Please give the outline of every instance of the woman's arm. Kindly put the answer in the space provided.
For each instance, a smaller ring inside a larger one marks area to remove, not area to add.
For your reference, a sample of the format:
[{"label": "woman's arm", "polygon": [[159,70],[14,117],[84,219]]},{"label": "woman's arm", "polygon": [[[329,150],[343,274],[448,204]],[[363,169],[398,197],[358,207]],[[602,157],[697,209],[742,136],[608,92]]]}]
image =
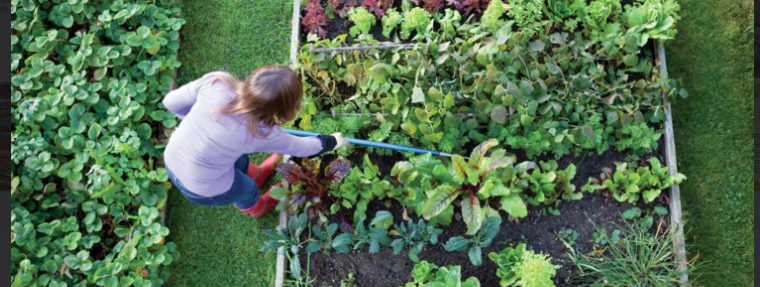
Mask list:
[{"label": "woman's arm", "polygon": [[258,148],[258,152],[276,153],[289,155],[295,157],[308,157],[310,158],[318,156],[326,152],[333,151],[339,143],[335,136],[331,135],[323,135],[315,137],[298,137],[288,134],[278,127],[275,127],[267,139],[267,145]]},{"label": "woman's arm", "polygon": [[181,119],[184,119],[190,111],[197,100],[198,92],[209,83],[212,78],[218,75],[218,72],[206,74],[202,77],[168,93],[162,102],[167,109]]}]

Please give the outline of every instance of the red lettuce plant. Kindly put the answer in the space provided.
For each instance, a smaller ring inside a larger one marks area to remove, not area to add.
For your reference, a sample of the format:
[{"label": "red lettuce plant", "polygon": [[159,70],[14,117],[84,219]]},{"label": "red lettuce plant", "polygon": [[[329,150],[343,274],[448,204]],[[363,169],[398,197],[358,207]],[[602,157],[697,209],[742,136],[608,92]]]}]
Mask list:
[{"label": "red lettuce plant", "polygon": [[393,3],[393,0],[365,0],[362,2],[362,6],[365,6],[369,12],[374,14],[380,20],[386,13],[388,9],[390,9]]},{"label": "red lettuce plant", "polygon": [[283,163],[278,165],[277,171],[290,185],[289,189],[281,188],[274,188],[271,193],[272,197],[280,201],[280,209],[284,208],[289,214],[295,214],[303,210],[309,215],[310,219],[316,218],[320,212],[324,214],[329,214],[328,204],[324,204],[324,200],[336,201],[329,196],[329,191],[333,185],[342,182],[351,169],[351,162],[343,158],[339,158],[329,164],[329,166],[323,170],[320,169],[320,162],[307,159],[303,159],[300,165],[292,162]]},{"label": "red lettuce plant", "polygon": [[443,9],[444,9],[444,5],[443,0],[411,0],[415,5],[421,7],[432,14],[434,14],[438,12]]},{"label": "red lettuce plant", "polygon": [[478,13],[482,13],[487,7],[491,0],[447,0],[447,3],[465,15],[471,14],[473,10],[477,11]]},{"label": "red lettuce plant", "polygon": [[315,34],[323,38],[327,37],[327,27],[329,23],[330,19],[326,15],[324,7],[321,5],[319,0],[307,0],[307,4],[305,8],[306,14],[302,20],[301,24],[304,26],[305,30],[309,33]]}]

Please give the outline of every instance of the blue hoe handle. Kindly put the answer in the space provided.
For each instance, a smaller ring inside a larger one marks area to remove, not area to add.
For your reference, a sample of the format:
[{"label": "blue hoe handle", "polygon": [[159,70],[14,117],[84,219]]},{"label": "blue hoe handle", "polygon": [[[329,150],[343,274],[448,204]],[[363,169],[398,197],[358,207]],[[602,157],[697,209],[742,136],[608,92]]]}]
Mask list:
[{"label": "blue hoe handle", "polygon": [[[425,149],[406,146],[391,144],[361,140],[357,139],[345,138],[350,144],[361,146],[372,147],[376,148],[392,150],[402,152],[411,152],[419,154],[425,154],[430,153],[435,156],[453,157],[452,155],[447,153],[443,153],[439,151]],[[289,134],[294,136],[305,137],[311,137],[320,135],[320,134],[302,131],[283,129],[285,131]]]}]

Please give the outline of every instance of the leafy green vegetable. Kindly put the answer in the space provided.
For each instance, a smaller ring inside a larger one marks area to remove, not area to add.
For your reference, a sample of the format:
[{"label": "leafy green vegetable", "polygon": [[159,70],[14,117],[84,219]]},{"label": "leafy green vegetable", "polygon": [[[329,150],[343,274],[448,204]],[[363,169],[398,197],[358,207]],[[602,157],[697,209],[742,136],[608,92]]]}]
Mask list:
[{"label": "leafy green vegetable", "polygon": [[[298,216],[292,216],[289,220],[286,228],[279,227],[275,230],[267,230],[263,232],[271,239],[267,241],[260,250],[260,252],[268,252],[277,250],[282,247],[294,257],[300,254],[301,248],[303,244],[300,240],[303,231],[307,229],[308,225],[308,218],[305,213]],[[297,279],[301,279],[301,266],[299,260],[290,260],[290,273]]]},{"label": "leafy green vegetable", "polygon": [[419,7],[416,7],[411,9],[408,13],[405,13],[401,28],[402,29],[401,36],[404,39],[408,39],[412,32],[416,32],[418,36],[425,35],[427,30],[428,30],[428,26],[432,24],[432,15],[425,10]]},{"label": "leafy green vegetable", "polygon": [[490,253],[489,258],[500,266],[496,273],[501,279],[500,286],[555,286],[552,280],[560,266],[552,265],[549,256],[544,254],[535,254],[534,251],[526,249],[526,244],[522,243],[514,248],[507,248],[498,253]]},{"label": "leafy green vegetable", "polygon": [[481,287],[479,280],[472,276],[463,282],[461,280],[462,274],[460,266],[452,267],[453,266],[443,267],[439,267],[426,261],[423,261],[416,264],[412,272],[412,276],[415,282],[406,283],[404,287],[442,286],[478,287]]},{"label": "leafy green vegetable", "polygon": [[500,226],[502,222],[500,217],[488,217],[483,224],[483,228],[478,232],[476,236],[470,239],[467,239],[463,237],[452,237],[445,245],[445,250],[448,252],[463,251],[469,249],[469,257],[473,265],[478,266],[482,265],[482,249],[486,248],[491,245],[492,242],[498,233]]},{"label": "leafy green vegetable", "polygon": [[617,164],[616,171],[608,170],[604,170],[601,181],[592,177],[583,188],[584,191],[590,192],[594,192],[598,191],[610,193],[619,201],[633,203],[643,199],[645,203],[650,203],[658,199],[662,194],[662,190],[668,189],[674,184],[679,184],[687,178],[681,173],[671,176],[668,172],[669,167],[663,167],[657,158],[654,157],[649,160],[651,167],[640,167],[636,170],[627,169],[627,163]]},{"label": "leafy green vegetable", "polygon": [[404,21],[402,14],[398,12],[395,8],[390,8],[387,12],[383,17],[381,21],[383,26],[383,34],[386,38],[390,37],[391,32],[399,25]]},{"label": "leafy green vegetable", "polygon": [[481,20],[485,25],[494,28],[496,30],[501,27],[502,20],[500,20],[504,15],[507,11],[507,10],[504,4],[501,0],[491,0],[486,11],[485,11]]},{"label": "leafy green vegetable", "polygon": [[376,24],[376,18],[374,14],[369,13],[365,7],[361,6],[350,9],[348,13],[349,19],[355,24],[350,29],[351,36],[355,37],[361,35],[364,37],[369,36],[369,32],[372,26]]},{"label": "leafy green vegetable", "polygon": [[416,225],[413,221],[408,221],[406,225],[402,224],[399,227],[397,224],[391,234],[400,238],[394,240],[391,245],[394,250],[394,254],[398,255],[405,247],[410,248],[408,254],[409,258],[414,262],[419,262],[419,255],[422,251],[427,243],[435,245],[438,243],[438,236],[442,234],[443,230],[435,228],[426,224],[424,220],[420,219]]}]

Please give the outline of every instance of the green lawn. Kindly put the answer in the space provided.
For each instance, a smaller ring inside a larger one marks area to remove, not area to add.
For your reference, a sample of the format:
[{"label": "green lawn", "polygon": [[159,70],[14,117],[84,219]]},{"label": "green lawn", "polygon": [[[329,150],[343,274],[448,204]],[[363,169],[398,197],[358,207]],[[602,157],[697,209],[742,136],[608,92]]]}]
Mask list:
[{"label": "green lawn", "polygon": [[[198,207],[186,201],[178,191],[173,191],[170,198],[167,223],[171,231],[170,239],[178,245],[182,258],[170,267],[171,275],[168,286],[198,286],[211,287],[244,286],[263,287],[273,286],[275,270],[275,253],[263,254],[259,250],[266,237],[260,231],[274,228],[278,217],[273,213],[262,219],[256,220],[241,214],[232,206],[213,208]],[[179,84],[183,84],[200,77],[205,73],[218,70],[230,72],[242,79],[255,68],[271,64],[288,64],[292,1],[284,0],[253,1],[233,0],[185,0],[184,14],[188,24],[182,30],[181,63]],[[253,162],[259,162],[267,155],[256,155]]]},{"label": "green lawn", "polygon": [[[752,96],[753,63],[749,63],[752,47],[754,1],[728,1],[680,0],[683,19],[679,22],[677,39],[667,43],[670,76],[681,79],[691,94],[691,98],[674,103],[674,113],[679,170],[690,178],[682,186],[685,216],[689,223],[689,252],[709,262],[698,282],[699,286],[754,286],[754,194],[752,188],[753,150],[749,144],[754,106]],[[180,83],[186,83],[210,71],[223,70],[244,78],[253,68],[272,63],[286,64],[289,51],[291,1],[283,0],[257,1],[226,0],[184,0],[187,24],[182,33]],[[172,192],[169,208],[168,223],[172,233],[170,239],[178,244],[183,258],[171,266],[170,286],[272,286],[274,274],[274,254],[262,254],[257,251],[265,239],[260,231],[274,227],[276,218],[273,214],[261,220],[253,220],[239,214],[233,207],[201,208],[188,203],[179,193]]]},{"label": "green lawn", "polygon": [[675,134],[680,171],[689,178],[682,186],[684,209],[691,233],[688,239],[690,253],[697,254],[709,263],[702,271],[704,275],[698,282],[700,286],[754,286],[754,234],[753,149],[751,135],[753,131],[753,71],[754,65],[751,61],[753,52],[754,1],[728,1],[680,0],[683,19],[677,24],[679,33],[676,40],[667,44],[670,76],[681,79],[691,94],[690,99],[674,103]]}]

